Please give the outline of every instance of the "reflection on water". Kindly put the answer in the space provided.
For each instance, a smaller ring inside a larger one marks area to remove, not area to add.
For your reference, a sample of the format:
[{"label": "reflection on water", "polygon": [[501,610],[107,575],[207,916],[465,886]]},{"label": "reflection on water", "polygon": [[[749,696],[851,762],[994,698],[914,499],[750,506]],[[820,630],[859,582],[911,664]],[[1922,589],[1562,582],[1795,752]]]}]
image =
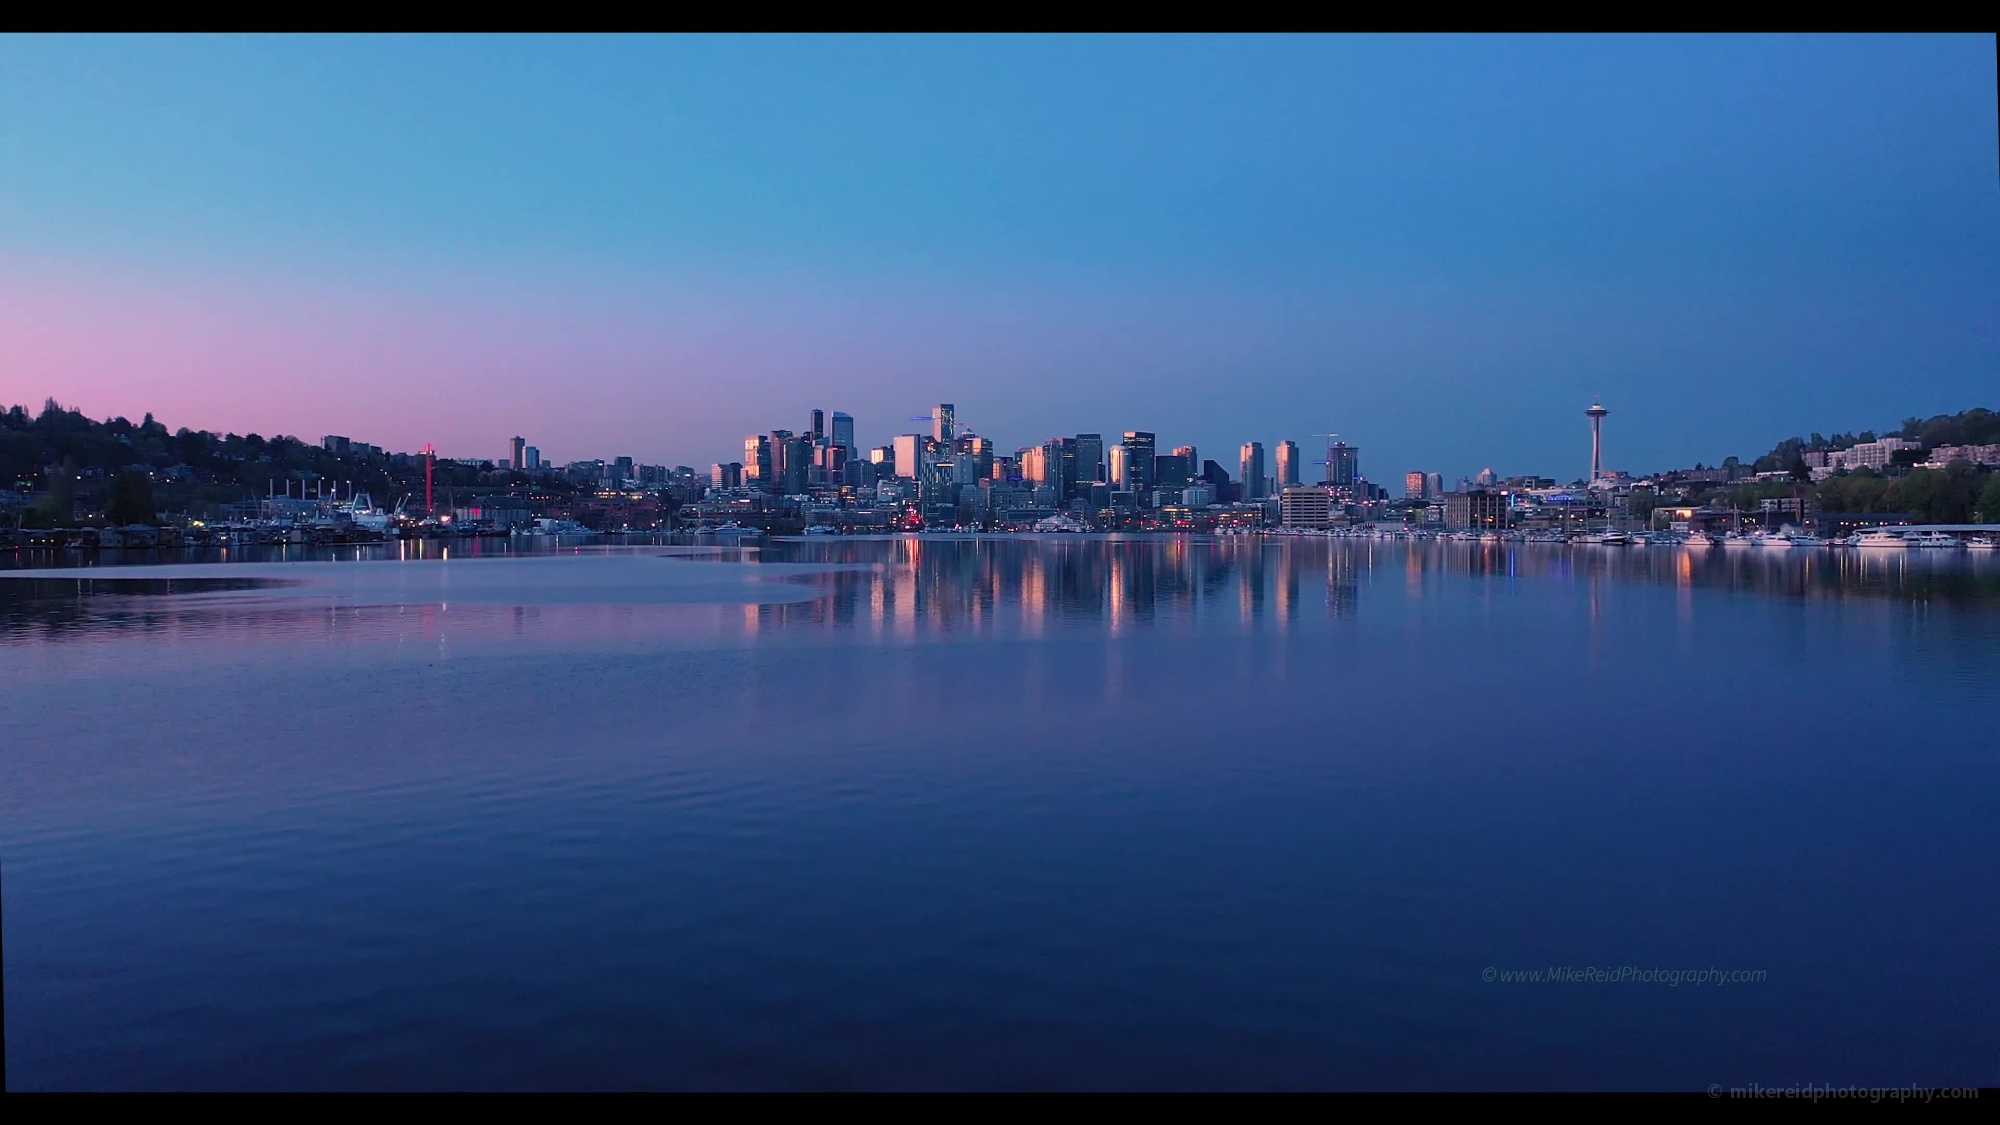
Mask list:
[{"label": "reflection on water", "polygon": [[[796,542],[730,553],[655,546],[379,560],[354,551],[175,565],[0,570],[0,849],[9,1089],[1706,1088],[1710,1084],[1966,1085],[1988,1080],[2000,1047],[2000,899],[1982,892],[1999,862],[2000,567],[1984,555],[1735,552],[1352,541],[1053,536]],[[1762,971],[1754,986],[1503,985],[1482,970],[1623,967]]]},{"label": "reflection on water", "polygon": [[[767,570],[787,569],[738,607],[635,606],[628,587],[598,601],[618,609],[591,613],[586,603],[547,623],[587,638],[606,630],[682,637],[834,630],[885,640],[931,637],[970,634],[1041,636],[1066,629],[1102,630],[1116,637],[1145,629],[1235,626],[1283,631],[1309,612],[1335,619],[1359,613],[1365,597],[1418,601],[1456,584],[1518,591],[1520,584],[1581,586],[1595,614],[1603,584],[1674,586],[1685,620],[1700,589],[1804,600],[1887,599],[1988,611],[2000,606],[2000,559],[1971,552],[1830,550],[1781,552],[1353,541],[1060,536],[1029,538],[780,541],[760,551],[632,547],[564,549],[556,554],[581,560],[672,554],[672,565],[757,563]],[[232,599],[217,595],[313,585],[283,568],[238,578],[215,570],[147,580],[145,567],[78,568],[76,577],[0,578],[0,643],[32,643],[60,632],[235,633],[259,637],[316,635],[355,640],[406,632],[421,596],[404,593],[394,605],[306,600]],[[507,606],[548,604],[555,589],[533,586],[453,607],[447,589],[435,599],[467,635],[528,636],[537,628]],[[432,544],[414,543],[404,553],[413,565],[450,564],[454,557]],[[458,562],[549,556],[473,544]],[[322,549],[312,561],[367,561],[382,548]],[[303,548],[275,548],[234,562],[306,561]],[[434,628],[439,614],[431,612],[420,628]]]}]

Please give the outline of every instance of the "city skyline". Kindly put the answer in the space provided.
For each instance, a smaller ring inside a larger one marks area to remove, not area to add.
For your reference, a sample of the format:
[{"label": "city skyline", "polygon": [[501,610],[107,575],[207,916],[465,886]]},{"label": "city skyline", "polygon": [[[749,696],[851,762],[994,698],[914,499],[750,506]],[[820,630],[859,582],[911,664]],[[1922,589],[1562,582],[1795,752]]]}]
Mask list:
[{"label": "city skyline", "polygon": [[[1152,431],[1166,448],[1298,442],[1314,480],[1315,431],[1353,434],[1378,485],[1420,466],[1454,481],[1487,466],[1572,480],[1586,474],[1576,412],[1598,394],[1615,410],[1603,467],[1634,472],[1756,454],[1790,433],[1886,425],[1984,400],[2000,333],[1993,56],[1989,37],[847,39],[466,40],[449,53],[422,39],[22,37],[0,42],[0,96],[16,106],[9,191],[0,200],[0,401],[62,400],[96,417],[153,413],[175,426],[244,433],[346,433],[387,446],[490,458],[508,437],[525,433],[548,461],[614,455],[699,466],[734,459],[743,434],[802,424],[814,404],[850,413],[860,449],[886,443],[931,402],[961,403],[969,427],[1010,450],[1061,433]],[[793,93],[834,90],[802,129]]]}]

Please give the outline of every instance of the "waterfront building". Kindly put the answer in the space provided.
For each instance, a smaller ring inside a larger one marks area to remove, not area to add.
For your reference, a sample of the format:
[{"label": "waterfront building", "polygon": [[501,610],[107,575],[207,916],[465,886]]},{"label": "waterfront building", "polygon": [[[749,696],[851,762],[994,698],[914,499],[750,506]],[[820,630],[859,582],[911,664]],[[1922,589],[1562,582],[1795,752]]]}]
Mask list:
[{"label": "waterfront building", "polygon": [[1507,515],[1507,496],[1497,491],[1482,489],[1449,494],[1445,498],[1445,523],[1449,529],[1504,529],[1508,526]]},{"label": "waterfront building", "polygon": [[1331,522],[1331,495],[1323,486],[1292,486],[1284,487],[1279,494],[1281,525],[1288,527],[1326,528]]}]

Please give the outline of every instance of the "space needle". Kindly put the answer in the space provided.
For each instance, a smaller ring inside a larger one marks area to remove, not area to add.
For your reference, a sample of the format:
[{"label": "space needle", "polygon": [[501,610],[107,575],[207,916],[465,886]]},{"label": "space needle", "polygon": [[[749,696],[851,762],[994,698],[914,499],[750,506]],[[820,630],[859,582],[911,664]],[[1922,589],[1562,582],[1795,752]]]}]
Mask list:
[{"label": "space needle", "polygon": [[1601,475],[1601,430],[1602,420],[1609,412],[1599,403],[1595,402],[1585,413],[1591,419],[1592,439],[1592,446],[1590,480],[1595,482]]}]

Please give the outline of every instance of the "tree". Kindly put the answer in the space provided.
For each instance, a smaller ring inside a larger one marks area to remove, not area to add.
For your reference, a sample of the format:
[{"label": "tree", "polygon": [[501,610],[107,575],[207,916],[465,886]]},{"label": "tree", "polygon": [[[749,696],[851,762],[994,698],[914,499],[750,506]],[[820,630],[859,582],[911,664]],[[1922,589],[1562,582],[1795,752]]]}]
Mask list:
[{"label": "tree", "polygon": [[1984,523],[2000,523],[2000,472],[1995,472],[1988,475],[1977,505],[1977,521]]},{"label": "tree", "polygon": [[74,497],[77,468],[73,457],[64,457],[60,465],[47,471],[49,488],[47,497],[41,502],[42,516],[48,526],[59,527],[68,525],[74,518]]},{"label": "tree", "polygon": [[108,522],[114,526],[154,523],[157,513],[150,477],[146,474],[134,471],[123,471],[116,476],[112,483],[107,515]]}]

